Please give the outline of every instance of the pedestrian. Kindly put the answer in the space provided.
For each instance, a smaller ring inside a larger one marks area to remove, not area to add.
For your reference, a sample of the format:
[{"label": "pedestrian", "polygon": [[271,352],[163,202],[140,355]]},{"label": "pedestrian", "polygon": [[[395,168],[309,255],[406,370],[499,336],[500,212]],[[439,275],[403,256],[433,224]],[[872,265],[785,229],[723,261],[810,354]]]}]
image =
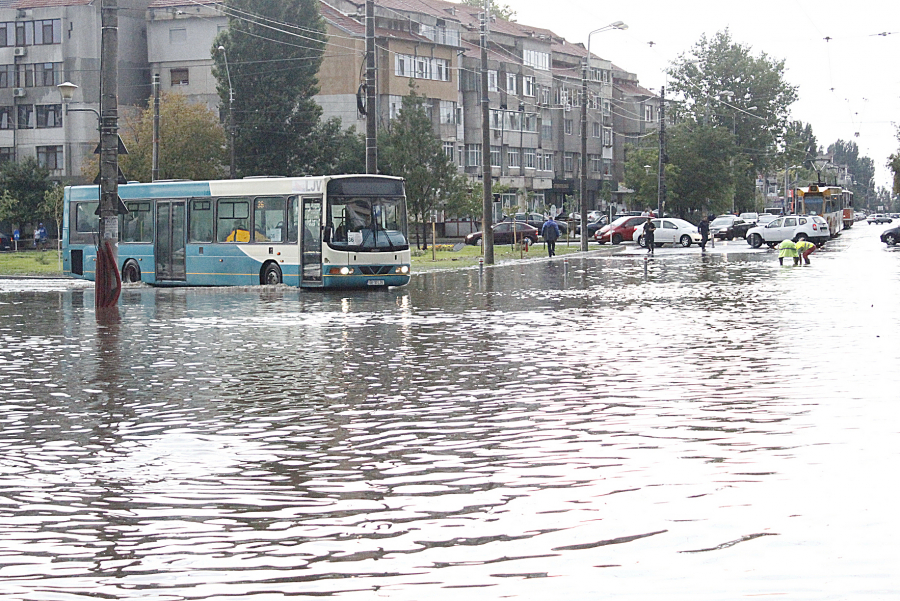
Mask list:
[{"label": "pedestrian", "polygon": [[654,254],[655,240],[655,231],[656,227],[652,219],[648,219],[644,224],[643,233],[645,244],[648,250],[648,254]]},{"label": "pedestrian", "polygon": [[35,249],[42,247],[47,238],[47,234],[46,230],[43,225],[43,223],[39,223],[39,227],[34,230],[33,239],[34,237],[34,245]]},{"label": "pedestrian", "polygon": [[795,247],[800,259],[805,262],[806,266],[810,264],[809,255],[813,253],[817,248],[815,244],[805,239],[800,239],[795,242]]},{"label": "pedestrian", "polygon": [[780,265],[783,265],[784,258],[789,257],[793,258],[793,265],[798,265],[800,261],[795,243],[790,239],[786,239],[780,243],[777,247],[779,254],[778,256]]},{"label": "pedestrian", "polygon": [[698,226],[698,230],[701,236],[700,247],[701,251],[705,251],[705,246],[709,239],[709,222],[706,216],[703,216]]},{"label": "pedestrian", "polygon": [[547,249],[549,257],[554,257],[556,254],[555,250],[556,242],[560,237],[560,231],[557,223],[551,215],[544,223],[541,230],[541,235],[544,239]]}]

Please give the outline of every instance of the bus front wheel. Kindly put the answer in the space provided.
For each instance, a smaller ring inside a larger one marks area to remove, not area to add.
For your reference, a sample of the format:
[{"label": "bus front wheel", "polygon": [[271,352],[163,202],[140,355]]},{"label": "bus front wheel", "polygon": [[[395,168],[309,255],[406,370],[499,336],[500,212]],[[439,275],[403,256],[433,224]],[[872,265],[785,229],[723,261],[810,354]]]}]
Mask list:
[{"label": "bus front wheel", "polygon": [[279,266],[275,263],[270,262],[265,267],[263,272],[262,283],[268,285],[274,285],[282,283],[282,272]]},{"label": "bus front wheel", "polygon": [[123,283],[136,283],[141,281],[141,272],[140,267],[134,259],[129,259],[124,264],[122,269],[121,278]]}]

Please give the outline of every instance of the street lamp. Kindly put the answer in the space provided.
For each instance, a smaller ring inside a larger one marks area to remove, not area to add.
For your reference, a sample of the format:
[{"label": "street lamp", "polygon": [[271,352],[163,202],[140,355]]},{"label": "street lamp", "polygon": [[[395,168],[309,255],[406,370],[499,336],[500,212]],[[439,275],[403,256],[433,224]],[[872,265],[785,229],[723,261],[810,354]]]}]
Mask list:
[{"label": "street lamp", "polygon": [[616,21],[605,26],[592,31],[587,35],[587,52],[582,67],[582,92],[581,115],[581,167],[580,190],[581,214],[580,218],[581,226],[581,251],[588,251],[587,226],[587,169],[588,165],[587,156],[587,107],[588,101],[587,82],[590,57],[590,39],[592,34],[613,29],[625,30],[629,27],[622,21]]},{"label": "street lamp", "polygon": [[226,50],[224,46],[220,45],[217,50],[222,53],[224,61],[229,89],[229,121],[230,143],[230,170],[229,174],[231,179],[234,179],[236,175],[235,160],[235,132],[233,116],[233,109],[234,93],[231,80],[229,67]]},{"label": "street lamp", "polygon": [[826,166],[830,164],[830,160],[826,157],[818,157],[812,161],[812,163],[817,174],[817,185],[821,185],[825,183],[821,180],[821,171],[825,169]]},{"label": "street lamp", "polygon": [[[92,112],[97,118],[98,136],[102,133],[101,120],[101,116],[98,110],[91,107],[72,107],[70,104],[74,97],[75,92],[79,89],[79,85],[67,81],[57,85],[57,87],[61,95],[66,115],[70,112]],[[70,152],[69,163],[71,165],[71,154]]]}]

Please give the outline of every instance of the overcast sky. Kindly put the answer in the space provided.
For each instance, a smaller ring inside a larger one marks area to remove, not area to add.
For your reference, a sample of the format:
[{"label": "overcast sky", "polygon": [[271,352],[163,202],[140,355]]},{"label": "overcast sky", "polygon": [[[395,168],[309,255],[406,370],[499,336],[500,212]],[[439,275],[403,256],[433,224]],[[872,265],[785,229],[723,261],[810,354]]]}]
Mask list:
[{"label": "overcast sky", "polygon": [[786,81],[799,87],[799,100],[792,107],[792,118],[811,124],[820,145],[825,147],[839,139],[857,142],[862,156],[868,156],[875,162],[877,186],[891,187],[891,175],[885,164],[889,155],[900,150],[896,127],[900,122],[900,0],[759,0],[751,2],[696,0],[648,0],[624,2],[598,2],[594,0],[508,0],[520,23],[548,28],[572,42],[585,42],[588,32],[620,19],[630,27],[625,31],[605,31],[591,36],[591,52],[638,76],[642,85],[657,91],[665,82],[664,69],[680,54],[689,52],[704,33],[709,37],[728,27],[734,42],[750,47],[754,56],[764,53],[776,60],[786,60]]}]

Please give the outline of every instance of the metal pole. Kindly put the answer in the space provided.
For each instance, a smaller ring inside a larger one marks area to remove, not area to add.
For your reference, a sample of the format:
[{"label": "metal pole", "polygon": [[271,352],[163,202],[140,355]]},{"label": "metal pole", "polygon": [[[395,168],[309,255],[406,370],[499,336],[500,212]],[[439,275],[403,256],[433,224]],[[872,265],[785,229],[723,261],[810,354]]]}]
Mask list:
[{"label": "metal pole", "polygon": [[668,161],[666,156],[665,123],[665,90],[663,85],[660,92],[659,123],[659,156],[658,185],[658,204],[657,217],[663,218],[663,210],[666,198],[665,166]]},{"label": "metal pole", "polygon": [[581,163],[580,186],[580,194],[581,212],[580,217],[581,245],[581,251],[588,251],[587,220],[588,209],[587,204],[587,100],[588,95],[587,90],[587,84],[588,62],[590,59],[590,35],[589,33],[587,47],[587,54],[582,66],[582,95],[581,118]]},{"label": "metal pole", "polygon": [[154,74],[152,79],[153,97],[153,106],[154,110],[153,115],[152,153],[151,181],[156,182],[159,178],[159,138],[160,116],[160,81],[159,74]]},{"label": "metal pole", "polygon": [[100,236],[95,276],[95,308],[116,307],[121,287],[118,268],[117,246],[118,242],[118,138],[117,101],[118,9],[117,0],[101,0],[100,141]]},{"label": "metal pole", "polygon": [[233,106],[234,100],[234,92],[230,75],[230,70],[226,51],[225,47],[220,45],[217,50],[222,52],[223,60],[225,65],[229,91],[229,109],[228,126],[230,142],[230,156],[229,179],[235,179],[236,175],[235,150],[235,128],[233,116],[234,112]]},{"label": "metal pole", "polygon": [[375,29],[374,0],[366,0],[365,9],[366,33],[366,174],[377,174],[378,170],[377,159],[377,132],[376,109],[376,62]]},{"label": "metal pole", "polygon": [[481,101],[482,121],[482,159],[483,193],[482,238],[484,261],[489,265],[494,265],[494,251],[492,221],[492,204],[493,200],[490,155],[490,111],[488,83],[488,56],[487,52],[489,19],[490,19],[490,0],[485,0],[481,36],[481,79],[482,97]]}]

